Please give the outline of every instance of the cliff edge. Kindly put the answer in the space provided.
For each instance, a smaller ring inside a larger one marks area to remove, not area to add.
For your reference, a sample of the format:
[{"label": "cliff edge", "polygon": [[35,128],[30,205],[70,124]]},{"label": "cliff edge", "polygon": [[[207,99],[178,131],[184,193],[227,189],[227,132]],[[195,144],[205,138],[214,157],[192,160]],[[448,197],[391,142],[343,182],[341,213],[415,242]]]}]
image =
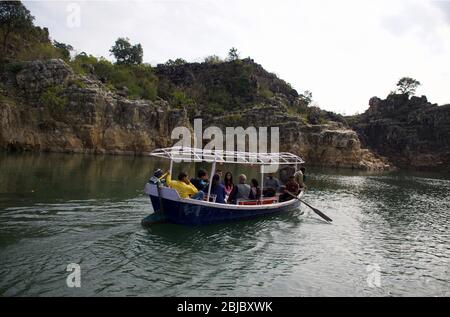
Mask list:
[{"label": "cliff edge", "polygon": [[439,106],[429,102],[425,96],[419,97],[414,96],[410,97],[406,94],[391,94],[385,100],[373,96],[369,103],[369,108],[365,113],[348,119],[351,126],[358,134],[363,144],[375,152],[386,157],[398,167],[404,169],[433,170],[450,171],[450,105]]},{"label": "cliff edge", "polygon": [[[94,75],[78,75],[67,63],[58,59],[25,62],[2,72],[0,91],[0,147],[10,151],[35,151],[120,154],[145,154],[158,147],[170,146],[173,142],[170,138],[172,129],[177,126],[191,127],[192,118],[200,116],[205,118],[205,124],[223,126],[268,126],[280,126],[280,148],[304,156],[309,165],[366,169],[386,169],[391,167],[386,160],[363,148],[357,135],[343,123],[327,120],[320,111],[315,118],[323,122],[315,124],[310,123],[311,119],[292,108],[302,106],[297,93],[282,81],[271,82],[271,76],[265,77],[259,65],[248,62],[260,72],[259,78],[250,72],[253,83],[248,89],[255,89],[253,93],[248,93],[247,101],[243,92],[238,99],[233,93],[234,86],[221,82],[231,77],[207,75],[203,77],[189,70],[189,79],[179,82],[159,73],[160,82],[167,82],[175,89],[192,92],[194,87],[209,81],[223,88],[235,104],[225,103],[220,104],[226,111],[208,112],[208,104],[198,107],[187,104],[179,104],[156,97],[154,101],[128,98],[120,91],[109,86]],[[271,93],[267,96],[258,94],[258,89],[263,84]],[[221,66],[235,68],[231,61]],[[199,68],[203,72],[211,67],[204,65]],[[195,102],[203,100],[200,94]],[[268,81],[261,85],[261,78]],[[179,79],[185,75],[176,75]],[[239,66],[236,74],[240,75]]]}]

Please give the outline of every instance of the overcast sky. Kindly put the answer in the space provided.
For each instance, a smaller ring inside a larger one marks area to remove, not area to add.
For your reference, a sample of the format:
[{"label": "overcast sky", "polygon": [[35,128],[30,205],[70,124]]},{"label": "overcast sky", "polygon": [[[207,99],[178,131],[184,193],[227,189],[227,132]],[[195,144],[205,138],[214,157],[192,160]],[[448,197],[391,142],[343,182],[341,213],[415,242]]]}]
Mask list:
[{"label": "overcast sky", "polygon": [[[306,90],[312,91],[314,100],[322,109],[348,114],[366,111],[371,96],[385,97],[394,88],[398,79],[404,76],[414,77],[423,83],[416,94],[425,94],[430,101],[440,104],[450,103],[450,1],[412,0],[385,0],[295,1],[273,0],[269,1],[197,0],[147,1],[24,1],[36,19],[35,24],[48,27],[52,38],[72,45],[79,51],[111,59],[108,51],[118,37],[128,37],[132,43],[142,43],[144,51],[144,61],[153,65],[180,57],[190,61],[202,61],[205,56],[214,54],[225,57],[230,47],[237,47],[242,57],[249,56],[266,69],[290,83],[299,92]],[[78,25],[77,15],[78,7],[80,12]]]}]

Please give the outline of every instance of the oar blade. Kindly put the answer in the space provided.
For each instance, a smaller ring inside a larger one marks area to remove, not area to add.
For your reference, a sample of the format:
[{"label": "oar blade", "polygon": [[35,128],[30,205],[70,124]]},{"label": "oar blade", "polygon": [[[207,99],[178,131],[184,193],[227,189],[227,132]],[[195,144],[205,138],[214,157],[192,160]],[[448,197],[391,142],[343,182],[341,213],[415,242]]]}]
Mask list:
[{"label": "oar blade", "polygon": [[315,208],[312,208],[314,212],[324,219],[325,220],[331,223],[333,220],[319,210]]},{"label": "oar blade", "polygon": [[334,221],[322,212],[316,208],[310,205],[299,198],[295,195],[288,191],[286,191],[289,195],[298,200],[310,208],[318,215],[326,221],[330,223]]}]

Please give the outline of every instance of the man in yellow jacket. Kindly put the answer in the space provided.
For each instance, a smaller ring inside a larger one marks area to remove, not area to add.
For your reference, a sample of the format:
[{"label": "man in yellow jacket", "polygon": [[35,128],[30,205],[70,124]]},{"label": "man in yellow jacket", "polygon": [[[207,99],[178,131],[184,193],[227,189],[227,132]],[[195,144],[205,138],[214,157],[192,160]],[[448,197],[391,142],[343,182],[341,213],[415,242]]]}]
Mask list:
[{"label": "man in yellow jacket", "polygon": [[188,176],[185,172],[181,172],[178,176],[178,181],[171,179],[171,174],[167,172],[166,180],[166,184],[171,188],[176,189],[179,194],[181,198],[190,198],[199,200],[203,200],[204,196],[204,191],[198,191],[196,187],[190,182]]}]

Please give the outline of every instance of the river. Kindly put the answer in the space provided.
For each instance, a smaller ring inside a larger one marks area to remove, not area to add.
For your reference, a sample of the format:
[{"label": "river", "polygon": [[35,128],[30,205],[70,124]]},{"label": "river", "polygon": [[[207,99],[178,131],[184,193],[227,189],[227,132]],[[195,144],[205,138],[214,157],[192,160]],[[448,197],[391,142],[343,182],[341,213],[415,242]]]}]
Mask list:
[{"label": "river", "polygon": [[[148,230],[141,227],[140,220],[151,212],[151,203],[141,190],[154,168],[165,164],[147,157],[94,156],[59,154],[0,154],[0,296],[450,296],[450,175],[403,172],[373,173],[345,170],[308,169],[306,201],[323,211],[334,220],[331,225],[322,221],[313,213],[299,211],[247,221],[199,227],[190,227],[168,224],[155,225]],[[80,264],[81,287],[69,288],[66,283],[69,263]],[[257,169],[249,168],[244,171],[250,176],[257,175]],[[193,165],[188,168],[192,176]]]}]

